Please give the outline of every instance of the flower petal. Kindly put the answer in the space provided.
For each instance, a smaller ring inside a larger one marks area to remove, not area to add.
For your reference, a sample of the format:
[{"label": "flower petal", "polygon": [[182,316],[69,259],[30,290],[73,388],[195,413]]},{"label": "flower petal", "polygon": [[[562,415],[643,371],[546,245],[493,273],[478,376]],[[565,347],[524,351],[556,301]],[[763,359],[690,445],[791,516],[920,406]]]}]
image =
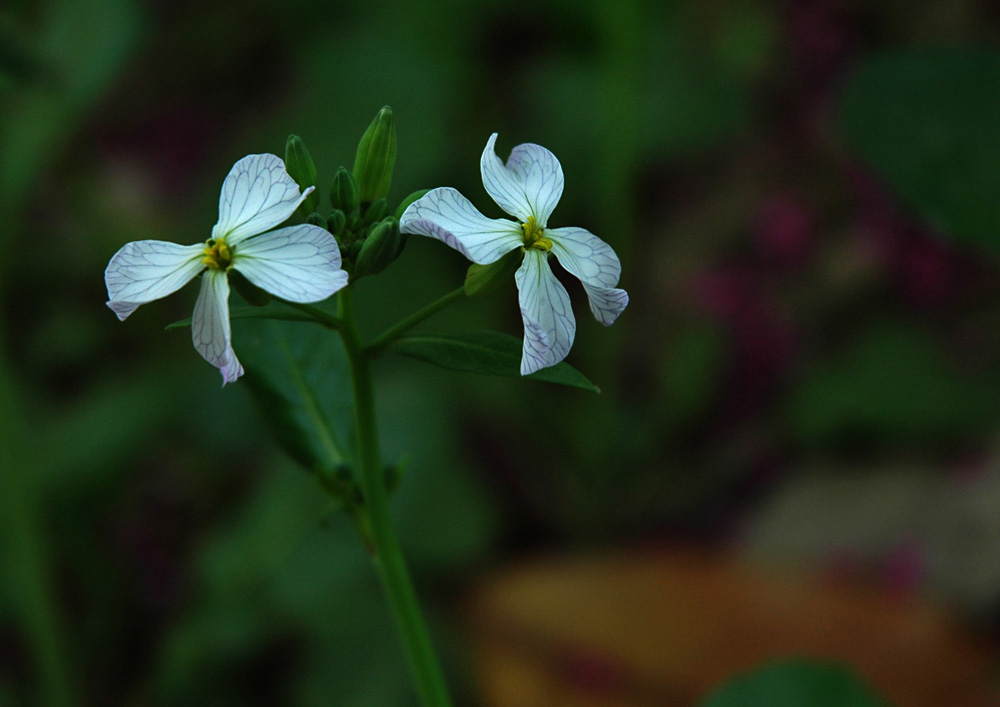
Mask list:
[{"label": "flower petal", "polygon": [[547,254],[537,249],[527,249],[524,261],[515,275],[525,333],[521,366],[521,375],[527,375],[542,368],[555,365],[566,357],[573,343],[576,327],[575,320],[567,292],[552,272],[547,262]]},{"label": "flower petal", "polygon": [[453,188],[444,187],[432,190],[409,206],[401,216],[400,227],[403,232],[428,236],[439,240],[454,248],[476,264],[489,264],[523,244],[523,238],[519,224],[503,219],[490,219],[481,214],[470,201]]},{"label": "flower petal", "polygon": [[205,267],[201,262],[204,246],[200,244],[189,246],[182,246],[174,243],[152,240],[128,242],[111,259],[105,272],[105,278],[109,299],[107,306],[113,310],[120,320],[124,320],[141,305],[166,296],[176,291],[196,276]]},{"label": "flower petal", "polygon": [[628,304],[628,296],[625,290],[616,288],[621,272],[620,261],[610,245],[584,229],[570,228],[546,229],[544,235],[553,243],[552,250],[563,267],[580,280],[588,294],[591,310],[596,319],[604,325],[612,324]]},{"label": "flower petal", "polygon": [[557,158],[546,148],[530,143],[521,144],[514,148],[505,166],[495,152],[496,132],[490,137],[481,159],[481,170],[485,188],[495,202],[508,213],[515,216],[522,222],[527,221],[528,217],[534,217],[536,224],[543,228],[562,195],[564,184],[563,171]]},{"label": "flower petal", "polygon": [[233,252],[233,266],[255,285],[285,300],[304,303],[324,300],[348,283],[348,274],[341,269],[341,257],[338,244],[330,232],[313,225],[304,224],[273,231],[245,240]]},{"label": "flower petal", "polygon": [[220,196],[219,219],[212,232],[212,238],[225,237],[230,247],[248,237],[268,230],[288,219],[315,187],[310,187],[301,194],[297,184],[287,172],[281,159],[271,154],[247,155],[235,164],[225,179]]},{"label": "flower petal", "polygon": [[203,275],[200,293],[194,309],[192,321],[192,337],[195,348],[208,362],[219,369],[223,377],[223,385],[237,380],[244,372],[242,366],[236,357],[231,345],[231,331],[228,306],[229,288],[227,277],[223,271],[210,269]]},{"label": "flower petal", "polygon": [[507,169],[515,173],[523,184],[523,188],[537,224],[544,228],[550,215],[560,200],[564,187],[564,175],[559,161],[551,151],[537,144],[525,143],[514,148],[507,162]]}]

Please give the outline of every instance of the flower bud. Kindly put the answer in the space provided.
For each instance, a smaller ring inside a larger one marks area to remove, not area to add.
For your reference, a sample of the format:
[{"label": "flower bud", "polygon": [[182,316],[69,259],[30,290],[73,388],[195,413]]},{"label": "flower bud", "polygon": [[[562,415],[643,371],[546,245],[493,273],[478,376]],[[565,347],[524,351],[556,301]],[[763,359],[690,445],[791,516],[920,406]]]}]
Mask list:
[{"label": "flower bud", "polygon": [[362,229],[363,223],[362,219],[356,215],[352,215],[347,218],[346,222],[346,226],[349,231],[356,233]]},{"label": "flower bud", "polygon": [[375,226],[374,230],[365,238],[355,261],[354,275],[359,276],[376,274],[382,271],[396,259],[399,249],[400,234],[397,220],[392,217],[388,217]]},{"label": "flower bud", "polygon": [[256,306],[264,306],[270,303],[272,295],[266,291],[253,284],[248,280],[236,269],[232,269],[227,273],[228,281],[231,287],[237,291],[240,295],[249,305]]},{"label": "flower bud", "polygon": [[328,231],[335,235],[339,234],[343,230],[346,223],[346,218],[344,212],[339,209],[335,209],[327,216],[328,226]]},{"label": "flower bud", "polygon": [[353,262],[356,262],[363,244],[364,240],[359,238],[352,243],[349,248],[348,253],[348,259]]},{"label": "flower bud", "polygon": [[328,223],[326,218],[319,213],[314,211],[307,216],[306,223],[317,226],[325,230],[328,230]]},{"label": "flower bud", "polygon": [[352,174],[343,167],[339,167],[334,177],[330,192],[331,202],[334,208],[342,210],[346,215],[350,215],[357,209],[359,201],[357,182]]},{"label": "flower bud", "polygon": [[[288,173],[298,185],[302,191],[316,184],[317,176],[317,171],[313,161],[303,141],[299,136],[292,134],[287,138],[285,150],[285,168]],[[314,211],[319,202],[319,194],[314,190],[298,208],[297,212],[304,216]]]},{"label": "flower bud", "polygon": [[365,212],[364,219],[364,224],[372,224],[380,221],[385,217],[387,210],[387,202],[384,196],[371,204]]},{"label": "flower bud", "polygon": [[504,282],[508,282],[520,265],[523,259],[523,254],[520,248],[516,248],[494,262],[486,265],[472,264],[468,269],[464,285],[465,294],[470,297],[485,295],[493,291]]},{"label": "flower bud", "polygon": [[378,113],[362,137],[357,150],[353,174],[357,181],[359,190],[359,200],[361,204],[370,204],[387,195],[390,187],[396,153],[396,136],[393,113],[388,106],[384,106]]}]

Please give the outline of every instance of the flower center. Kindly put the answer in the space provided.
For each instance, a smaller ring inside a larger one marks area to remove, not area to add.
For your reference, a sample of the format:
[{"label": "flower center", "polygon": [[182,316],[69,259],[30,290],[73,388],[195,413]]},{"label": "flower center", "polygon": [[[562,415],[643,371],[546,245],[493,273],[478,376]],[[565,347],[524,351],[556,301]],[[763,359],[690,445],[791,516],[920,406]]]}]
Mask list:
[{"label": "flower center", "polygon": [[231,265],[232,257],[231,252],[223,237],[218,239],[209,239],[203,252],[204,256],[202,261],[208,268],[227,271]]},{"label": "flower center", "polygon": [[552,247],[552,242],[548,239],[542,236],[544,230],[541,226],[537,225],[534,216],[529,216],[527,221],[521,224],[521,228],[524,235],[524,248],[534,248],[548,253]]}]

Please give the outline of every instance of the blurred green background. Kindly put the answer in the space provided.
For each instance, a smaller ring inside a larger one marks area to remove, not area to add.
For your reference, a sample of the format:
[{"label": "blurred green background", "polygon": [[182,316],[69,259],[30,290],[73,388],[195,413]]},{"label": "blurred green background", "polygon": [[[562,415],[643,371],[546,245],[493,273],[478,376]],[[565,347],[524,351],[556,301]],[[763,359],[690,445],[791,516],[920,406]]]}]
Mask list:
[{"label": "blurred green background", "polygon": [[[400,140],[391,203],[420,188],[455,185],[490,217],[501,217],[479,182],[478,155],[494,130],[502,157],[521,141],[542,143],[562,160],[567,186],[552,223],[588,227],[621,255],[631,305],[609,330],[588,316],[581,286],[567,278],[580,327],[569,361],[603,389],[600,395],[533,382],[454,374],[405,359],[380,359],[375,370],[386,458],[410,460],[393,509],[460,696],[474,702],[458,600],[485,573],[532,554],[686,541],[847,572],[954,607],[990,637],[1000,600],[1000,94],[1000,10],[987,0],[790,0],[366,3],[261,0],[239,4],[156,0],[5,0],[0,19],[0,704],[412,704],[409,682],[376,581],[350,527],[268,436],[244,384],[219,387],[219,374],[193,351],[187,331],[164,331],[164,325],[191,315],[194,287],[141,309],[123,324],[104,306],[103,268],[121,244],[146,237],[190,244],[206,238],[217,215],[218,190],[231,164],[248,152],[282,153],[289,132],[306,140],[324,190],[380,106],[392,105]],[[460,284],[467,263],[440,243],[412,236],[403,257],[382,275],[359,283],[357,301],[368,336]],[[423,325],[429,331],[490,328],[521,334],[513,283],[487,300],[462,302]]]}]

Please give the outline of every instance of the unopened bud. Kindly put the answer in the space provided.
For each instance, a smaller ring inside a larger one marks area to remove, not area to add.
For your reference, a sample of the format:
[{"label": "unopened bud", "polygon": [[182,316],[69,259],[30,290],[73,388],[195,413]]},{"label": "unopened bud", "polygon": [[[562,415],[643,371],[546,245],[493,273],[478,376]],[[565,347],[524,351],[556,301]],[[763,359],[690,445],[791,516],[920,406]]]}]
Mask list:
[{"label": "unopened bud", "polygon": [[350,215],[357,209],[359,201],[357,182],[352,174],[343,167],[339,167],[334,177],[330,192],[331,202],[334,208],[342,210],[346,215]]},{"label": "unopened bud", "polygon": [[364,219],[364,223],[371,224],[381,221],[385,217],[387,210],[387,202],[385,197],[382,197],[371,204],[365,212]]},{"label": "unopened bud", "polygon": [[371,275],[381,272],[396,259],[399,249],[400,234],[397,220],[392,217],[388,217],[375,226],[374,230],[366,237],[355,261],[354,275],[358,276]]},{"label": "unopened bud", "polygon": [[335,235],[339,234],[343,229],[346,223],[346,218],[344,212],[339,209],[335,209],[327,216],[328,226],[328,230]]},{"label": "unopened bud", "polygon": [[[288,173],[303,191],[310,187],[314,187],[316,183],[317,171],[313,161],[303,141],[299,136],[292,134],[287,138],[285,150],[285,168]],[[298,213],[304,216],[315,210],[319,202],[319,194],[314,190],[297,209]]]},{"label": "unopened bud", "polygon": [[396,134],[392,109],[385,105],[378,113],[360,140],[353,172],[358,184],[359,192],[359,200],[361,204],[370,204],[387,195],[390,187],[396,154]]},{"label": "unopened bud", "polygon": [[466,295],[470,297],[485,295],[493,291],[505,281],[509,281],[524,259],[520,248],[516,248],[494,262],[486,265],[474,264],[469,267],[464,285]]},{"label": "unopened bud", "polygon": [[310,213],[306,219],[306,223],[319,227],[325,230],[328,230],[328,223],[326,218],[319,213],[314,211],[315,212]]}]

